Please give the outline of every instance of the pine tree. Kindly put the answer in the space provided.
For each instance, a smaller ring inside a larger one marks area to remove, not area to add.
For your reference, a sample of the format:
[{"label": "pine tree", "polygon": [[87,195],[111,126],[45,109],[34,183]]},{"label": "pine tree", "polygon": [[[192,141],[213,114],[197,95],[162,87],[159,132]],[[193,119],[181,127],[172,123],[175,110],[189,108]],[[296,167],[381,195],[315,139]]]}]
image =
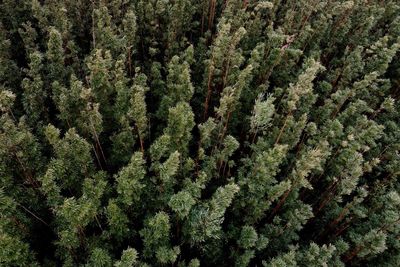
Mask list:
[{"label": "pine tree", "polygon": [[32,28],[32,23],[28,22],[27,23],[23,23],[21,27],[18,30],[19,34],[23,40],[24,46],[25,46],[25,50],[28,55],[34,52],[38,49],[36,42],[38,35],[37,31],[33,26]]},{"label": "pine tree", "polygon": [[[97,173],[91,178],[87,178],[83,181],[82,190],[82,195],[78,198],[73,197],[67,198],[56,208],[55,213],[60,222],[60,227],[58,231],[59,240],[57,245],[58,245],[60,249],[67,249],[72,257],[75,250],[82,246],[84,246],[86,237],[84,232],[86,227],[92,222],[97,219],[97,215],[99,212],[101,202],[101,198],[107,184],[104,178],[104,173]],[[92,255],[93,259],[92,260],[94,265],[98,264],[97,260],[109,262],[111,262],[111,260],[107,254],[104,255],[103,251],[95,249]]]},{"label": "pine tree", "polygon": [[[0,242],[2,250],[0,254],[0,264],[5,265],[34,266],[39,266],[35,258],[35,255],[31,253],[29,243],[24,241],[25,235],[23,230],[25,230],[29,221],[19,212],[17,210],[18,203],[13,199],[4,194],[3,188],[0,188],[0,209],[1,213],[0,218],[1,218],[0,227]],[[14,223],[18,221],[18,224]]]},{"label": "pine tree", "polygon": [[135,80],[135,84],[132,89],[133,89],[133,95],[130,99],[130,105],[127,112],[127,116],[134,121],[136,130],[139,138],[140,147],[143,154],[144,151],[144,141],[146,134],[148,126],[147,109],[145,98],[145,93],[149,90],[146,85],[146,81],[147,77],[144,75],[138,75]]},{"label": "pine tree", "polygon": [[117,202],[119,201],[112,199],[111,198],[106,208],[106,215],[109,228],[109,234],[115,238],[116,240],[120,241],[124,240],[129,233],[131,233],[131,231],[128,224],[129,223],[129,219],[127,215],[121,207],[123,206]]},{"label": "pine tree", "polygon": [[193,60],[193,46],[189,46],[181,56],[174,55],[171,60],[168,64],[168,72],[166,84],[167,94],[163,95],[161,100],[160,105],[158,112],[159,117],[165,117],[164,115],[168,110],[169,108],[174,107],[177,103],[181,102],[189,102],[193,96],[194,90],[193,86],[191,82],[190,64]]},{"label": "pine tree", "polygon": [[29,117],[31,123],[35,123],[39,121],[46,114],[45,105],[44,105],[47,95],[47,94],[43,87],[43,81],[41,75],[42,67],[43,69],[42,63],[43,57],[40,52],[34,51],[29,57],[30,59],[29,70],[27,71],[28,77],[23,80],[21,85],[24,90],[24,98],[23,102],[25,110]]},{"label": "pine tree", "polygon": [[109,254],[104,249],[98,248],[96,248],[92,251],[87,264],[85,265],[88,266],[97,266],[108,267],[112,266],[112,260]]},{"label": "pine tree", "polygon": [[100,1],[97,7],[95,5],[92,12],[92,39],[94,48],[97,49],[96,56],[97,57],[99,56],[100,50],[108,51],[112,53],[113,56],[116,56],[120,54],[123,47],[122,45],[121,39],[116,32],[115,25],[114,25],[110,11],[104,2]]},{"label": "pine tree", "polygon": [[[259,151],[255,150],[255,159],[247,159],[250,169],[244,168],[240,174],[240,184],[242,189],[238,196],[240,196],[237,204],[240,208],[245,207],[247,211],[244,217],[246,221],[255,222],[264,217],[265,212],[273,202],[279,198],[284,192],[289,189],[292,183],[289,181],[278,182],[275,177],[279,171],[279,166],[285,158],[287,151],[287,146],[279,145],[267,151]],[[253,196],[251,199],[246,197],[249,193]],[[256,147],[262,145],[260,140]]]},{"label": "pine tree", "polygon": [[0,70],[0,84],[3,86],[16,86],[20,81],[21,74],[16,61],[13,59],[12,48],[12,43],[8,32],[3,23],[0,23],[0,61],[1,65]]},{"label": "pine tree", "polygon": [[133,66],[133,62],[132,62],[134,58],[133,55],[137,54],[137,44],[138,40],[137,33],[137,18],[133,7],[132,7],[128,9],[122,22],[123,26],[123,31],[124,37],[126,44],[126,58],[127,56],[129,74],[132,74]]},{"label": "pine tree", "polygon": [[179,102],[176,106],[169,109],[168,118],[168,126],[164,129],[164,134],[170,137],[169,151],[177,151],[186,154],[188,150],[188,146],[191,139],[191,131],[194,126],[194,115],[192,111],[190,106],[185,102]]},{"label": "pine tree", "polygon": [[169,216],[164,212],[159,212],[145,222],[145,227],[140,232],[143,239],[144,245],[144,256],[147,257],[154,255],[161,264],[170,263],[174,263],[180,253],[179,246],[172,247],[170,240],[170,225]]},{"label": "pine tree", "polygon": [[47,46],[46,58],[49,64],[48,69],[49,72],[48,77],[51,81],[59,81],[63,83],[65,75],[64,64],[64,53],[62,39],[61,34],[54,28],[50,30],[49,36],[49,40]]},{"label": "pine tree", "polygon": [[144,163],[143,156],[141,152],[136,152],[132,157],[129,163],[126,167],[122,168],[116,177],[117,187],[117,191],[119,195],[120,202],[127,206],[131,205],[135,202],[139,202],[141,192],[144,186],[141,181],[144,177],[146,173],[144,167],[143,168]]},{"label": "pine tree", "polygon": [[205,205],[201,205],[192,209],[189,216],[188,222],[186,226],[185,232],[189,239],[191,244],[197,244],[205,241],[211,238],[219,238],[221,234],[221,225],[225,211],[230,205],[232,201],[235,194],[239,191],[239,187],[234,184],[230,184],[223,187],[218,188],[210,200]]},{"label": "pine tree", "polygon": [[[41,153],[41,147],[36,136],[31,131],[24,117],[19,120],[17,120],[12,110],[15,103],[16,96],[10,91],[2,89],[0,93],[0,109],[2,113],[0,118],[1,122],[0,133],[0,141],[1,151],[0,155],[2,180],[1,178],[1,187],[5,187],[7,189],[12,189],[15,181],[22,181],[21,185],[26,184],[35,188],[39,187],[35,174],[40,171],[43,163],[43,159]],[[14,180],[13,177],[18,177],[18,180]]]},{"label": "pine tree", "polygon": [[73,190],[80,193],[82,189],[82,178],[85,178],[93,172],[93,164],[90,146],[88,142],[77,134],[74,128],[70,129],[61,139],[60,135],[60,130],[56,128],[52,125],[48,125],[45,130],[46,137],[53,148],[55,153],[55,157],[50,162],[47,170],[45,174],[41,179],[43,184],[42,188],[45,194],[48,194],[48,200],[54,204],[58,204],[58,200],[62,200],[59,195],[60,188],[65,189]]},{"label": "pine tree", "polygon": [[197,8],[196,4],[186,0],[178,0],[180,1],[173,2],[169,8],[170,12],[170,19],[167,28],[167,44],[168,54],[174,55],[176,51],[182,48],[186,41],[185,34],[188,30],[189,32],[192,17]]},{"label": "pine tree", "polygon": [[[310,64],[303,73],[299,75],[298,79],[296,84],[290,84],[288,89],[288,93],[284,102],[286,103],[285,110],[286,116],[283,117],[283,124],[278,133],[275,139],[275,143],[280,143],[281,139],[285,139],[285,131],[287,127],[290,129],[291,124],[294,123],[293,113],[297,108],[298,103],[301,99],[309,94],[312,94],[312,88],[313,84],[312,82],[318,72],[322,67],[318,62],[311,60],[309,64]],[[300,120],[301,121],[305,122],[305,114],[303,114]],[[290,146],[298,142],[293,140],[290,144],[289,142]],[[299,129],[303,128],[299,125],[296,125],[295,128]]]},{"label": "pine tree", "polygon": [[131,266],[135,264],[137,260],[138,254],[136,250],[132,248],[127,248],[127,249],[123,251],[121,256],[121,260],[115,263],[114,266],[117,267],[127,267]]},{"label": "pine tree", "polygon": [[223,89],[228,85],[229,73],[231,69],[240,66],[243,60],[240,54],[240,51],[237,51],[236,46],[247,31],[242,27],[231,34],[231,25],[227,20],[223,20],[218,23],[218,35],[215,40],[211,50],[211,56],[206,65],[206,75],[204,81],[207,88],[207,93],[204,104],[204,119],[207,119],[210,104],[213,94],[213,88],[220,85]]},{"label": "pine tree", "polygon": [[96,102],[98,102],[104,110],[102,112],[108,115],[111,111],[106,109],[110,109],[110,97],[114,92],[114,88],[111,83],[111,73],[113,63],[113,59],[111,54],[109,50],[96,49],[93,53],[88,59],[87,66],[90,71],[89,79],[90,87],[93,92]]},{"label": "pine tree", "polygon": [[400,203],[398,178],[400,173],[400,63],[400,4],[396,1],[319,1],[315,0],[287,1],[209,0],[205,1],[125,0],[67,0],[63,1],[3,0],[0,4],[0,266],[191,266],[400,266]]}]

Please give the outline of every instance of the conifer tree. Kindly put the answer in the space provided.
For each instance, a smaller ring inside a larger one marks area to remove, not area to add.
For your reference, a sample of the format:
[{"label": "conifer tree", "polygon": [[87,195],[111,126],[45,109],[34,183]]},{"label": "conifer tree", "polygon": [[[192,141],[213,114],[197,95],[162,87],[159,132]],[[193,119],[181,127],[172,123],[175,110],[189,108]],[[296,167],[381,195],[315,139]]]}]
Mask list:
[{"label": "conifer tree", "polygon": [[23,103],[25,110],[29,117],[31,123],[35,123],[39,121],[44,114],[45,116],[46,110],[44,109],[45,105],[44,105],[47,94],[43,86],[43,81],[41,76],[41,72],[43,67],[42,63],[43,57],[40,52],[34,51],[29,57],[30,59],[29,70],[27,71],[28,77],[23,80],[21,85],[24,90],[24,98]]},{"label": "conifer tree", "polygon": [[185,232],[189,239],[191,244],[197,244],[205,241],[211,238],[217,239],[221,237],[221,227],[222,219],[226,210],[230,205],[232,201],[235,194],[239,191],[239,187],[234,184],[230,184],[223,187],[218,188],[210,200],[204,205],[199,206],[192,209],[186,228]]},{"label": "conifer tree", "polygon": [[180,253],[180,248],[177,246],[172,247],[170,240],[170,223],[169,216],[164,212],[159,212],[145,222],[145,227],[140,232],[143,239],[144,245],[144,256],[149,257],[154,254],[158,262],[162,264],[170,263],[174,263]]},{"label": "conifer tree", "polygon": [[375,266],[396,267],[400,265],[400,199],[399,194],[400,152],[400,4],[393,0],[346,1],[186,0],[111,0],[18,1],[4,0],[0,2],[0,266],[207,266]]},{"label": "conifer tree", "polygon": [[[21,185],[26,184],[37,189],[39,186],[35,176],[36,173],[41,170],[43,162],[42,163],[41,147],[36,136],[31,131],[27,123],[25,118],[17,120],[12,110],[15,103],[16,96],[10,91],[2,89],[0,93],[0,99],[1,123],[0,130],[1,134],[0,138],[1,150],[0,156],[1,160],[1,177],[2,175],[1,186],[8,190],[15,190],[14,186],[16,185],[15,180]],[[20,177],[17,181],[16,177]]]},{"label": "conifer tree", "polygon": [[[0,227],[0,242],[2,249],[0,256],[0,262],[2,265],[39,266],[35,258],[35,255],[31,253],[29,243],[24,241],[25,235],[21,230],[27,227],[29,220],[22,214],[17,209],[18,204],[15,200],[5,195],[2,187],[0,190],[0,206],[1,214],[0,216],[1,220]],[[19,224],[15,224],[16,220]]]},{"label": "conifer tree", "polygon": [[132,62],[134,58],[133,56],[137,53],[137,44],[138,40],[137,33],[137,21],[136,23],[137,18],[133,7],[132,7],[128,9],[122,22],[123,28],[123,32],[126,45],[126,58],[127,56],[129,74],[132,74],[133,68],[133,62]]},{"label": "conifer tree", "polygon": [[115,267],[128,267],[133,265],[136,263],[138,255],[136,250],[132,248],[128,248],[122,252],[121,259],[114,264]]},{"label": "conifer tree", "polygon": [[[2,85],[8,86],[12,85],[15,86],[19,83],[21,78],[21,74],[19,69],[17,63],[13,57],[12,49],[13,42],[12,44],[10,33],[5,25],[0,21],[0,59],[1,65],[0,69],[1,79],[0,81]],[[9,9],[10,14],[13,12]],[[9,8],[12,9],[12,7]]]},{"label": "conifer tree", "polygon": [[132,157],[128,166],[124,167],[116,177],[117,185],[117,191],[120,198],[120,202],[127,206],[131,205],[135,202],[139,201],[141,192],[144,186],[141,181],[146,173],[143,167],[144,163],[142,153],[136,152]]},{"label": "conifer tree", "polygon": [[147,109],[146,101],[145,96],[146,92],[149,90],[146,84],[147,77],[143,74],[139,74],[135,79],[135,83],[133,87],[133,94],[130,99],[129,106],[127,113],[128,118],[134,121],[136,130],[139,139],[140,147],[143,154],[144,151],[144,142],[148,126]]},{"label": "conifer tree", "polygon": [[52,81],[59,81],[63,83],[65,78],[64,61],[64,53],[62,39],[61,35],[55,28],[51,28],[49,35],[49,39],[47,47],[46,57],[48,61],[48,72],[49,70],[48,78]]}]

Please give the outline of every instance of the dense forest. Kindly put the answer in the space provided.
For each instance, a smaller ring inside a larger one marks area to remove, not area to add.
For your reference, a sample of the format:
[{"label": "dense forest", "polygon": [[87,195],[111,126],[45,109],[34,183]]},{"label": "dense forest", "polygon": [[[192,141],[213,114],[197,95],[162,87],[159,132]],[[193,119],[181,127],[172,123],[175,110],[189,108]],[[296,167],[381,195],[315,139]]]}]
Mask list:
[{"label": "dense forest", "polygon": [[1,0],[0,5],[0,267],[28,266],[137,267],[161,266],[196,267],[204,266],[323,267],[359,266],[400,267],[400,2],[393,0],[21,0]]}]

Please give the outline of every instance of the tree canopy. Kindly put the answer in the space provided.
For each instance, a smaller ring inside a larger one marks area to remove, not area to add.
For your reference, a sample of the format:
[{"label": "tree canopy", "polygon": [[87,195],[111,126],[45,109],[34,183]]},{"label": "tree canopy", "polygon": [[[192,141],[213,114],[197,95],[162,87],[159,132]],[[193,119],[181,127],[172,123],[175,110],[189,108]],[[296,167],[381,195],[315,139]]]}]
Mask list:
[{"label": "tree canopy", "polygon": [[2,0],[0,4],[0,266],[80,266],[84,267],[175,266],[179,267],[220,266],[310,267],[327,266],[400,266],[400,1],[249,0]]}]

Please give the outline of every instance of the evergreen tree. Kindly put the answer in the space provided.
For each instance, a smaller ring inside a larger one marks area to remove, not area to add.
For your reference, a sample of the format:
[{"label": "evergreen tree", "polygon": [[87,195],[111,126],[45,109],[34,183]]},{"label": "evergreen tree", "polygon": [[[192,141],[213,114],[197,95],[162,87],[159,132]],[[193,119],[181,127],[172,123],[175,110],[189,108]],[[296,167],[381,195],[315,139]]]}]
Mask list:
[{"label": "evergreen tree", "polygon": [[62,39],[61,34],[54,28],[50,30],[49,36],[49,40],[47,45],[47,49],[46,56],[49,64],[48,69],[49,72],[48,77],[51,81],[58,81],[63,82],[65,78],[64,61],[64,53]]},{"label": "evergreen tree", "polygon": [[127,167],[122,168],[116,177],[117,187],[117,191],[119,195],[120,202],[128,206],[140,200],[140,194],[144,186],[141,181],[144,177],[146,173],[143,167],[144,163],[141,152],[136,152],[132,157]]},{"label": "evergreen tree", "polygon": [[145,222],[145,227],[140,232],[143,239],[144,245],[144,256],[149,257],[153,255],[157,258],[157,261],[163,264],[168,263],[174,263],[180,253],[179,246],[172,247],[170,241],[170,225],[169,216],[164,212],[159,212]]},{"label": "evergreen tree", "polygon": [[393,0],[346,1],[186,0],[111,0],[18,1],[4,0],[0,2],[0,266],[201,266],[375,266],[400,267],[400,199],[399,194],[400,156],[400,3]]},{"label": "evergreen tree", "polygon": [[36,51],[29,55],[30,60],[29,69],[27,72],[28,77],[23,80],[21,85],[24,90],[24,95],[23,103],[25,111],[29,117],[30,123],[37,123],[46,112],[45,107],[45,102],[47,94],[44,88],[41,73],[43,67],[42,65],[43,55],[39,52]]}]

